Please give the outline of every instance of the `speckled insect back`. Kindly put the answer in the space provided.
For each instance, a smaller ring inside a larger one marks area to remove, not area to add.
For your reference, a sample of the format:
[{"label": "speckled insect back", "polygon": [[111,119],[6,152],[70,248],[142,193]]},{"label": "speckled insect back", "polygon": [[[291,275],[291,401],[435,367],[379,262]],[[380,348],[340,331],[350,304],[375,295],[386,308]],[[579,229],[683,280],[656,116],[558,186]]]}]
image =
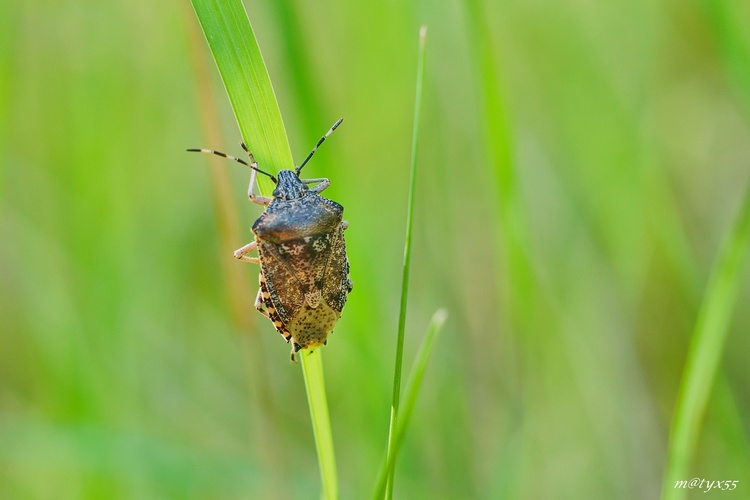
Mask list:
[{"label": "speckled insect back", "polygon": [[[234,258],[260,264],[259,290],[255,303],[256,309],[271,320],[276,329],[292,347],[292,361],[297,350],[315,348],[326,343],[338,320],[352,286],[343,232],[349,225],[343,218],[343,207],[319,194],[331,184],[327,178],[299,179],[300,172],[324,141],[342,123],[340,118],[318,142],[299,167],[294,170],[280,170],[277,177],[260,170],[251,152],[241,143],[251,163],[217,151],[202,149],[189,149],[189,151],[215,154],[242,163],[252,169],[248,195],[251,201],[267,207],[252,227],[255,240],[235,251]],[[255,195],[254,190],[257,172],[266,175],[276,184],[272,198]],[[257,249],[258,258],[246,255]]]}]

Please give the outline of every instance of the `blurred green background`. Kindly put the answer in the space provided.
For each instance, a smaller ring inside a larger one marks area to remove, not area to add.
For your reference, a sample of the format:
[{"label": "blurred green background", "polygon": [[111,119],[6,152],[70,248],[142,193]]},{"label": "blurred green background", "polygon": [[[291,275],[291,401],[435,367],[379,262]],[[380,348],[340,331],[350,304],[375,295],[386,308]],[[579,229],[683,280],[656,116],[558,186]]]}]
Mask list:
[{"label": "blurred green background", "polygon": [[[323,353],[342,498],[370,496],[386,444],[398,308],[419,24],[429,26],[405,360],[406,372],[434,310],[445,306],[450,316],[436,346],[400,460],[395,483],[396,498],[655,498],[659,495],[673,410],[688,345],[711,268],[738,211],[750,176],[750,3],[731,1],[499,1],[369,2],[246,1],[298,163],[339,115],[346,121],[306,167],[308,176],[330,176],[328,196],[345,206],[354,289],[341,321]],[[187,147],[208,147],[239,155],[239,131],[189,2],[38,0],[4,3],[0,32],[0,498],[317,498],[321,487],[300,366],[288,362],[288,345],[253,308],[258,268],[232,260],[231,251],[252,239],[249,228],[261,210],[246,200],[247,170],[184,152]],[[750,375],[750,275],[746,268],[719,375],[711,396],[689,477],[741,481],[732,498],[745,496],[749,487]],[[235,214],[229,225],[219,222],[222,207]],[[219,191],[226,175],[231,189]]]}]

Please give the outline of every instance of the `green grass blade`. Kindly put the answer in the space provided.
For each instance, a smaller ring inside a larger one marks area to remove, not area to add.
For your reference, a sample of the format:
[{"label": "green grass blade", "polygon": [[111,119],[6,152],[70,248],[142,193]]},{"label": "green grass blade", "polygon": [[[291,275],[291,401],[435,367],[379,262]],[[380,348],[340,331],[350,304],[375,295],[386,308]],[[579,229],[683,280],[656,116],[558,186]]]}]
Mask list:
[{"label": "green grass blade", "polygon": [[419,121],[421,108],[422,90],[425,57],[426,35],[427,31],[426,26],[422,26],[419,35],[419,49],[417,75],[413,133],[409,190],[407,206],[407,216],[402,286],[399,319],[393,389],[388,444],[388,461],[390,465],[386,491],[386,498],[392,498],[393,480],[395,469],[395,433],[398,416],[400,395],[404,337],[409,280],[409,275],[411,255],[411,245],[416,169],[418,144]]},{"label": "green grass blade", "polygon": [[[262,169],[274,171],[293,168],[293,162],[287,137],[278,105],[267,70],[243,4],[238,0],[191,0],[222,78],[244,140],[253,153]],[[305,352],[300,357],[311,415],[325,499],[334,500],[338,497],[335,458],[324,384],[321,354]],[[259,175],[258,180],[262,192],[270,193],[272,186],[269,179]]]},{"label": "green grass blade", "polygon": [[[269,76],[248,17],[240,0],[191,0],[222,78],[243,138],[262,169],[276,171],[293,167],[293,162],[285,129]],[[270,180],[259,175],[260,189],[267,193],[272,190]]]},{"label": "green grass blade", "polygon": [[303,373],[310,411],[320,468],[324,497],[329,500],[338,499],[337,474],[334,449],[326,398],[321,349],[314,351],[301,351],[299,358]]},{"label": "green grass blade", "polygon": [[668,454],[668,460],[662,487],[662,498],[669,500],[683,499],[688,491],[683,488],[675,488],[675,481],[689,480],[692,475],[689,470],[701,425],[726,339],[732,311],[741,283],[743,264],[746,258],[750,241],[750,188],[746,193],[741,212],[719,257],[711,277],[698,317],[688,353],[673,421]]},{"label": "green grass blade", "polygon": [[400,448],[409,425],[421,386],[427,363],[430,357],[433,345],[447,318],[447,312],[443,309],[439,309],[433,316],[424,339],[418,352],[405,389],[403,409],[396,425],[394,445],[394,453],[387,457],[380,470],[374,496],[375,500],[383,498],[386,486],[387,476],[392,467],[392,460]]}]

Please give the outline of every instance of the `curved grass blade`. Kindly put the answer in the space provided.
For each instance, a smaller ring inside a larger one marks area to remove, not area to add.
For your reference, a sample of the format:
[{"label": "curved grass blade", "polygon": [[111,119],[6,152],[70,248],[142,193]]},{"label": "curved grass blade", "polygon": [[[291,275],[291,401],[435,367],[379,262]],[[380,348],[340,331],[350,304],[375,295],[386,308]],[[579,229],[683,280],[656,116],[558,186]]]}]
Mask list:
[{"label": "curved grass blade", "polygon": [[687,489],[674,487],[676,481],[689,479],[691,462],[708,401],[716,376],[720,359],[725,343],[732,311],[741,284],[743,264],[747,256],[750,239],[750,189],[748,189],[738,218],[715,265],[698,317],[688,353],[671,430],[667,464],[662,486],[662,499],[675,500],[685,497]]},{"label": "curved grass blade", "polygon": [[393,469],[393,461],[403,442],[406,431],[409,425],[420,389],[427,363],[430,357],[433,345],[447,318],[447,312],[443,309],[439,309],[433,315],[425,337],[418,352],[407,383],[405,391],[403,410],[397,422],[393,449],[393,453],[387,457],[380,469],[374,496],[375,500],[383,498],[389,471]]}]

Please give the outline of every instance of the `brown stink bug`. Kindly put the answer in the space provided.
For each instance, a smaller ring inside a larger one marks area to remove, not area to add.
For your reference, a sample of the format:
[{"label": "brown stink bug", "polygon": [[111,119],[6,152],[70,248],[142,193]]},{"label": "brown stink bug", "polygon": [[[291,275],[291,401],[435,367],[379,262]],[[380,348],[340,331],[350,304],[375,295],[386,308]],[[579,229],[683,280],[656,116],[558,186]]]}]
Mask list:
[{"label": "brown stink bug", "polygon": [[[242,142],[241,145],[249,157],[250,163],[218,151],[203,149],[189,149],[188,151],[215,154],[244,164],[252,169],[248,193],[249,200],[267,208],[253,224],[254,241],[233,252],[235,258],[260,265],[259,283],[260,287],[255,303],[256,309],[271,320],[276,329],[292,347],[292,361],[296,351],[324,345],[338,320],[352,286],[343,232],[349,225],[343,218],[343,206],[320,195],[331,183],[327,178],[300,179],[300,172],[320,146],[342,121],[340,118],[318,142],[299,167],[294,170],[280,170],[276,177],[259,169],[252,154]],[[272,198],[254,194],[257,172],[267,176],[276,184]],[[246,254],[258,249],[258,257],[250,257]]]}]

